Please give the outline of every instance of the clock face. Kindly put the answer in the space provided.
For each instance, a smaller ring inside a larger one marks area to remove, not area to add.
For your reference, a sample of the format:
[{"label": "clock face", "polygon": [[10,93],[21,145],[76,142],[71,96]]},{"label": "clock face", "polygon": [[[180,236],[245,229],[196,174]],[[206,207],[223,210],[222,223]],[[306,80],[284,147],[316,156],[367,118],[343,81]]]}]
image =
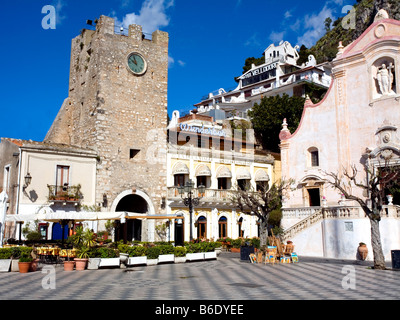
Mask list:
[{"label": "clock face", "polygon": [[137,75],[141,75],[145,73],[147,68],[147,64],[146,61],[143,56],[137,53],[131,53],[128,57],[128,66],[131,71],[135,74]]}]

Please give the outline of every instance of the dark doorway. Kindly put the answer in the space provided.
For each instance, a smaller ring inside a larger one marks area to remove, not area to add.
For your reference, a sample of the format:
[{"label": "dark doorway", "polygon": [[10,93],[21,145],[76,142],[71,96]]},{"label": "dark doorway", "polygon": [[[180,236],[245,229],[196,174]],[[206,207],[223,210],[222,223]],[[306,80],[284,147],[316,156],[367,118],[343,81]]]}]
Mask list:
[{"label": "dark doorway", "polygon": [[[125,224],[117,224],[115,235],[116,235],[116,241],[124,240],[124,242],[133,240],[142,241],[142,220],[134,219],[130,220],[128,219]],[[116,212],[120,212],[124,211],[134,213],[146,214],[148,211],[148,205],[145,199],[140,196],[132,194],[125,197],[121,199],[116,208]]]},{"label": "dark doorway", "polygon": [[310,207],[316,206],[320,206],[320,192],[319,188],[314,188],[310,189],[307,189],[307,190],[309,194],[309,203]]},{"label": "dark doorway", "polygon": [[175,236],[174,243],[175,241],[175,246],[184,246],[184,227],[183,220],[175,220],[175,228],[174,232]]}]

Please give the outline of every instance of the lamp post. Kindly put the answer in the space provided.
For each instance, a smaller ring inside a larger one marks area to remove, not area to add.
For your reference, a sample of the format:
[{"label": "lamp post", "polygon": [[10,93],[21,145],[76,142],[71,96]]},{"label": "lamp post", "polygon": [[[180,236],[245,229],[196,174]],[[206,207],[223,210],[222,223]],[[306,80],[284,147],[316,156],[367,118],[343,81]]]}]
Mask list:
[{"label": "lamp post", "polygon": [[[192,180],[188,180],[184,186],[182,186],[178,187],[178,191],[182,198],[184,202],[185,206],[189,207],[190,223],[190,241],[194,240],[193,239],[193,230],[192,222],[193,210],[194,206],[198,206],[199,204],[200,199],[201,199],[205,192],[205,186],[201,184],[198,188],[199,193],[200,197],[194,197],[193,191],[194,187],[194,183]],[[186,192],[186,198],[184,195]]]}]

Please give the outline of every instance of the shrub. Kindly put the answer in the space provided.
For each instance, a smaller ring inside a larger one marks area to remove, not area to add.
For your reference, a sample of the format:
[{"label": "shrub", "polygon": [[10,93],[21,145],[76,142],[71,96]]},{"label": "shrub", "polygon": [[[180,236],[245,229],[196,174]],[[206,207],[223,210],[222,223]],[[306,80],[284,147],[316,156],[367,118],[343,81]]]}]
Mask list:
[{"label": "shrub", "polygon": [[175,247],[174,250],[174,256],[177,257],[184,257],[186,255],[187,251],[185,247]]},{"label": "shrub", "polygon": [[150,259],[158,259],[158,258],[160,254],[160,248],[156,246],[152,247],[149,247],[147,250],[147,258]]},{"label": "shrub", "polygon": [[97,253],[96,255],[101,258],[114,258],[118,257],[118,251],[112,248],[100,247],[101,248],[97,248]]},{"label": "shrub", "polygon": [[0,260],[3,259],[11,259],[12,255],[12,253],[11,248],[0,248]]},{"label": "shrub", "polygon": [[160,255],[171,254],[175,253],[174,252],[174,247],[172,245],[166,244],[168,245],[160,245],[156,247],[158,247],[160,251]]},{"label": "shrub", "polygon": [[23,255],[30,255],[32,251],[32,248],[30,247],[12,247],[11,250],[12,254],[12,258],[14,259],[18,259]]},{"label": "shrub", "polygon": [[147,248],[142,246],[132,246],[134,247],[129,247],[126,253],[128,253],[130,257],[135,257],[146,256],[147,252]]}]

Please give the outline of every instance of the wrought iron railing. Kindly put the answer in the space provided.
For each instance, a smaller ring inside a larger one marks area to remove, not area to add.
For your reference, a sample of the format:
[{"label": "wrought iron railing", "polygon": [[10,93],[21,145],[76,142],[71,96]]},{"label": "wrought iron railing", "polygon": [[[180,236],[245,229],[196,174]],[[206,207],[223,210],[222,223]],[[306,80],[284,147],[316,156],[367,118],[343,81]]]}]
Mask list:
[{"label": "wrought iron railing", "polygon": [[49,197],[48,199],[52,201],[66,201],[77,202],[81,200],[82,198],[81,187],[80,185],[74,186],[63,185],[63,186],[52,185],[48,185],[49,193]]}]

